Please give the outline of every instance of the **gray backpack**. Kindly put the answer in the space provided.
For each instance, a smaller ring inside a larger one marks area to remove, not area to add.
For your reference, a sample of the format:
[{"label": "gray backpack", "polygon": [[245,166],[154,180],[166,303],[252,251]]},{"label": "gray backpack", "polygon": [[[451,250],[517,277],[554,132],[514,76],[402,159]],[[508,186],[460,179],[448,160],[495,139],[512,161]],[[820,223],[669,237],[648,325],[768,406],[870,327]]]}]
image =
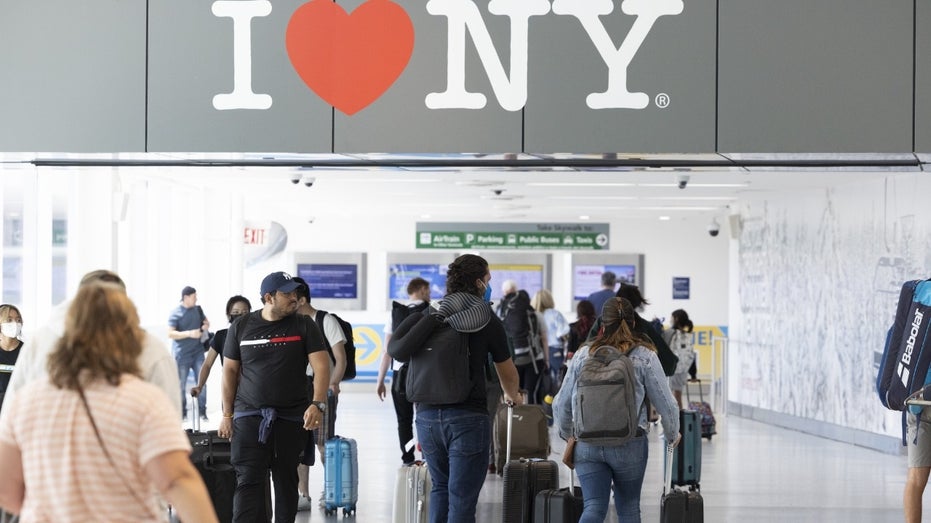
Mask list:
[{"label": "gray backpack", "polygon": [[625,443],[636,435],[639,417],[639,406],[635,404],[635,370],[632,360],[618,349],[611,346],[602,346],[591,350],[581,365],[577,383],[577,390],[573,402],[573,412],[575,437],[579,440],[598,445],[617,446]]}]

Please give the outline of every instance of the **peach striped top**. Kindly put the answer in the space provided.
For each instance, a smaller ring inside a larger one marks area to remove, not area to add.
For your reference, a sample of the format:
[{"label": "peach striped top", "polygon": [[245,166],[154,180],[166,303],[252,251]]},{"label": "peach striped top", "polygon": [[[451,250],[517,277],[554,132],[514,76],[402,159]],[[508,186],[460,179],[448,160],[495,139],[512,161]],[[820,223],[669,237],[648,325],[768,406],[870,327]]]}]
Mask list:
[{"label": "peach striped top", "polygon": [[[150,460],[164,453],[177,450],[190,451],[189,441],[182,429],[175,409],[160,389],[133,376],[125,375],[117,388],[101,382],[87,387],[85,394],[104,443],[119,471],[109,462],[96,437],[79,395],[75,392],[55,388],[47,381],[29,383],[0,414],[0,442],[17,446],[21,450],[26,491],[20,522],[164,522],[168,517],[156,499],[156,491],[145,475],[143,467]],[[136,497],[146,502],[142,506]]]}]

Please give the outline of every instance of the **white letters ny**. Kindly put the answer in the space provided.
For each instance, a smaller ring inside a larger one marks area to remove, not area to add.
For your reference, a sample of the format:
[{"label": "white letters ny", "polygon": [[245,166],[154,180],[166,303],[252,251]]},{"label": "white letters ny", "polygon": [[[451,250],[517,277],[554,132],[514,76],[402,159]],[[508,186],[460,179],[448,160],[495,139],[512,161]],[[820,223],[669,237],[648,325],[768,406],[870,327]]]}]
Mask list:
[{"label": "white letters ny", "polygon": [[[471,36],[498,102],[505,110],[516,111],[525,106],[527,98],[528,28],[530,17],[548,14],[550,7],[548,0],[491,0],[488,5],[489,14],[509,16],[511,26],[510,75],[506,74],[482,17],[473,0],[429,0],[426,5],[428,13],[437,16],[446,16],[448,25],[447,87],[445,92],[427,94],[424,104],[431,109],[479,109],[486,106],[486,98],[483,94],[465,91],[465,40],[467,30]],[[585,100],[591,109],[621,108],[642,109],[649,104],[649,96],[645,93],[630,93],[627,87],[628,67],[658,18],[664,15],[676,15],[683,12],[683,0],[624,0],[621,5],[623,13],[637,17],[620,47],[616,47],[598,16],[610,14],[614,7],[614,0],[553,0],[552,9],[555,14],[573,16],[578,19],[608,68],[608,87],[606,92],[589,94]]]}]

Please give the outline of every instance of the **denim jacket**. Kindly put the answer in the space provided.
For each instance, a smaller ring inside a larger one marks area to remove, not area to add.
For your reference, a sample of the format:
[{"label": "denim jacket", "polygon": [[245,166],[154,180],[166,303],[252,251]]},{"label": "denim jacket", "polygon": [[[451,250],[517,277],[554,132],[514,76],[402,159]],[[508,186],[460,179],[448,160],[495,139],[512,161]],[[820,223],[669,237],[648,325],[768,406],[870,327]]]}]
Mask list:
[{"label": "denim jacket", "polygon": [[[661,416],[665,437],[668,443],[674,441],[679,432],[679,407],[668,386],[668,382],[656,353],[642,346],[636,346],[627,353],[634,365],[636,377],[635,390],[635,402],[640,405],[638,424],[645,432],[649,432],[648,414],[644,402],[644,396],[648,397]],[[588,357],[590,346],[583,346],[569,362],[567,373],[561,388],[553,402],[553,413],[560,437],[566,439],[573,435],[573,414],[572,410],[577,389],[576,384],[578,380],[582,362]]]}]

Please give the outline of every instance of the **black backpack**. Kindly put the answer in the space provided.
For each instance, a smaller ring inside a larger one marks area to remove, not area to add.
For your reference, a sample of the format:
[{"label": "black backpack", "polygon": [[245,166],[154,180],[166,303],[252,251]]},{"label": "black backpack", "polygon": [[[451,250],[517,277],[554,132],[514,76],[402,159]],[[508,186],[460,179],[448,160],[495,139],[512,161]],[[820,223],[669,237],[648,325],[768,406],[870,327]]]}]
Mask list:
[{"label": "black backpack", "polygon": [[531,320],[528,313],[533,314],[533,310],[530,306],[529,296],[525,291],[521,290],[514,296],[508,299],[503,305],[503,321],[508,338],[511,340],[515,347],[527,347],[531,346],[532,340],[532,331]]},{"label": "black backpack", "polygon": [[420,313],[429,307],[429,302],[424,302],[414,305],[409,305],[397,302],[398,301],[392,301],[392,310],[391,314],[392,322],[392,331],[396,330],[402,321],[412,314],[415,313]]},{"label": "black backpack", "polygon": [[346,368],[341,381],[346,381],[351,380],[356,377],[356,349],[353,338],[353,330],[352,325],[335,314],[322,310],[318,310],[316,314],[315,319],[326,345],[328,351],[330,355],[331,361],[335,362],[335,358],[328,340],[326,337],[323,322],[326,315],[329,314],[338,322],[344,334],[345,341],[344,346],[346,357]]},{"label": "black backpack", "polygon": [[[469,335],[455,330],[445,321],[436,327],[418,351],[411,353],[405,387],[407,401],[411,402],[437,405],[458,404],[468,399],[472,388],[469,363]],[[423,313],[429,314],[429,309]]]},{"label": "black backpack", "polygon": [[[408,305],[393,301],[392,304],[392,333],[396,330],[403,320],[415,313],[421,313],[429,308],[430,303],[425,301],[415,305]],[[392,391],[402,397],[406,397],[406,388],[407,374],[409,369],[408,364],[404,362],[393,377],[392,386]]]}]

